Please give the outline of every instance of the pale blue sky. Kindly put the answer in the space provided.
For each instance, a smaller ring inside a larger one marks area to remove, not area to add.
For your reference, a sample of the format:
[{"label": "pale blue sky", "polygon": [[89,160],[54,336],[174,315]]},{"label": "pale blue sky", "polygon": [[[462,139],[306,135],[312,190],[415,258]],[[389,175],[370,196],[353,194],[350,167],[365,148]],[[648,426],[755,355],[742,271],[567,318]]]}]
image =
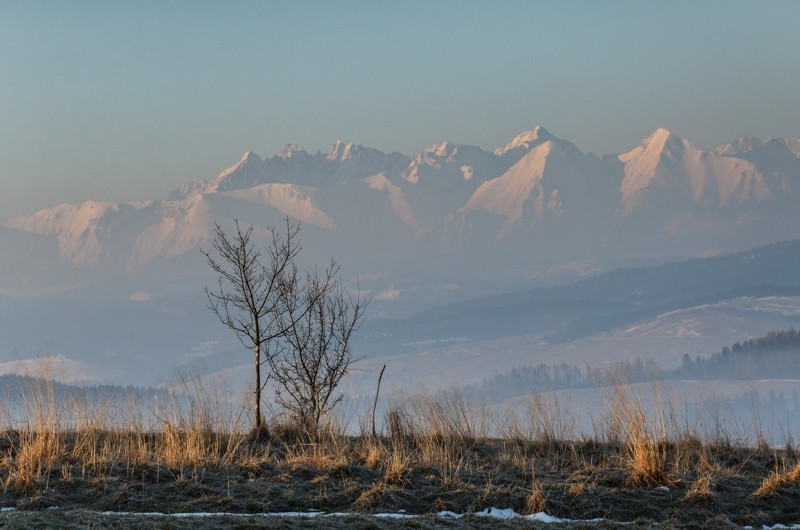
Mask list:
[{"label": "pale blue sky", "polygon": [[487,1],[324,1],[260,2],[228,1],[74,1],[0,0],[0,219],[64,202],[161,198],[184,181],[212,177],[249,149],[268,157],[286,143],[300,143],[310,151],[327,150],[336,138],[411,155],[436,141],[446,139],[493,149],[538,123],[591,153],[615,153],[631,149],[660,125],[709,148],[744,134],[799,137],[800,127],[800,2],[671,1],[667,2]]}]

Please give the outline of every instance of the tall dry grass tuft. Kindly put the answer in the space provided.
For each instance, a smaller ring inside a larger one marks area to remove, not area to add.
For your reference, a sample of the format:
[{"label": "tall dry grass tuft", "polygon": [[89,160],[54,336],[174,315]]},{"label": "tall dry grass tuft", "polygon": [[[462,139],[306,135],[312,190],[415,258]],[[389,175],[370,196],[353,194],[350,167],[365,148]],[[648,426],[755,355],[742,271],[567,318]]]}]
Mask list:
[{"label": "tall dry grass tuft", "polygon": [[178,391],[171,394],[171,401],[159,412],[162,419],[162,436],[155,448],[156,458],[164,462],[167,466],[181,470],[201,468],[207,466],[224,466],[232,464],[242,457],[252,457],[240,453],[247,450],[245,428],[242,422],[242,408],[237,415],[223,405],[229,401],[223,398],[223,390],[217,385],[201,377],[183,373],[177,375],[180,385]]},{"label": "tall dry grass tuft", "polygon": [[535,470],[535,466],[531,465],[531,492],[526,501],[526,508],[529,514],[535,514],[549,511],[549,504],[541,482],[536,479]]},{"label": "tall dry grass tuft", "polygon": [[456,390],[442,392],[434,396],[426,392],[404,399],[402,404],[407,413],[407,418],[414,433],[423,433],[427,437],[438,439],[457,439],[466,441],[485,436],[488,428],[488,421],[485,414],[478,413],[469,405],[461,392]]},{"label": "tall dry grass tuft", "polygon": [[521,402],[522,412],[520,413],[516,408],[505,413],[500,421],[496,422],[495,429],[502,438],[509,440],[519,440],[544,444],[575,439],[577,422],[575,416],[569,407],[561,403],[555,394],[549,399],[541,394],[535,393]]},{"label": "tall dry grass tuft", "polygon": [[629,386],[621,382],[619,378],[610,376],[611,386],[601,386],[613,424],[621,427],[626,450],[625,457],[625,464],[631,484],[644,486],[665,485],[674,483],[675,479],[670,471],[669,447],[665,420],[663,415],[652,420],[648,419],[645,407],[639,395],[634,393]]},{"label": "tall dry grass tuft", "polygon": [[771,497],[776,495],[784,488],[800,484],[800,462],[793,465],[787,464],[784,459],[777,463],[777,455],[775,469],[768,474],[768,476],[763,479],[762,483],[754,493],[755,497]]},{"label": "tall dry grass tuft", "polygon": [[529,514],[535,514],[549,511],[549,503],[540,483],[534,481],[534,484],[531,493],[528,497],[526,503],[526,507]]},{"label": "tall dry grass tuft", "polygon": [[49,477],[51,471],[57,466],[66,450],[66,441],[61,422],[61,413],[56,399],[53,385],[41,378],[29,378],[27,388],[19,389],[25,418],[19,428],[9,435],[10,453],[4,460],[4,466],[8,472],[4,487],[30,488],[45,477]]},{"label": "tall dry grass tuft", "polygon": [[425,393],[396,400],[387,415],[386,422],[390,432],[391,446],[391,453],[401,455],[394,458],[393,465],[397,466],[400,461],[406,466],[410,463],[438,474],[445,487],[454,487],[459,483],[462,472],[468,467],[469,460],[473,457],[473,450],[478,440],[486,437],[490,423],[486,409],[471,407],[459,391],[441,392],[435,396]]},{"label": "tall dry grass tuft", "polygon": [[333,421],[327,421],[322,424],[313,436],[309,436],[306,431],[295,426],[291,429],[283,428],[272,428],[273,433],[282,431],[295,433],[282,439],[277,437],[284,447],[283,462],[289,466],[292,471],[302,468],[308,468],[328,472],[346,469],[350,464],[350,457],[351,451],[349,443],[341,425]]},{"label": "tall dry grass tuft", "polygon": [[411,479],[414,463],[411,454],[402,448],[397,448],[390,452],[385,464],[384,478],[384,482],[389,485],[406,486],[411,485]]}]

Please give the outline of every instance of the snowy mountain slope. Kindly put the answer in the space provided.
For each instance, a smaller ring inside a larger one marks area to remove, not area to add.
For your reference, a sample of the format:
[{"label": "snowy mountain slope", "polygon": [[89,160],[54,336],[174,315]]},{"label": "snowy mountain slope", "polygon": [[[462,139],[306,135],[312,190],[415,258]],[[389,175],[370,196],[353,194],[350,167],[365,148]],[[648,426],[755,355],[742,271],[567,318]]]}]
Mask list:
[{"label": "snowy mountain slope", "polygon": [[[508,231],[516,224],[532,224],[548,216],[555,217],[564,215],[565,211],[573,213],[578,221],[579,209],[583,209],[582,216],[591,202],[598,202],[599,197],[595,193],[598,182],[592,178],[599,178],[600,168],[596,159],[584,155],[571,143],[557,139],[550,139],[535,146],[504,174],[481,185],[460,211],[488,211],[505,219],[504,231]],[[596,204],[604,208],[614,207],[609,204]]]},{"label": "snowy mountain slope", "polygon": [[428,227],[443,217],[462,207],[469,197],[482,182],[500,175],[510,165],[507,161],[492,153],[474,146],[453,144],[448,142],[439,142],[417,154],[400,176],[402,180],[399,184],[405,191],[421,224]]},{"label": "snowy mountain slope", "polygon": [[717,146],[713,151],[717,154],[725,156],[736,156],[741,157],[741,155],[749,152],[763,144],[763,142],[758,138],[754,136],[743,136],[731,142]]},{"label": "snowy mountain slope", "polygon": [[591,155],[585,155],[572,143],[558,138],[539,127],[532,132],[525,133],[495,152],[523,155],[501,175],[482,183],[464,205],[441,221],[432,232],[455,251],[467,252],[476,246],[483,246],[488,252],[505,258],[505,263],[524,263],[534,247],[549,256],[567,260],[577,256],[596,256],[598,251],[612,249],[607,243],[613,224],[618,202],[617,191],[618,179],[614,176],[619,167]]},{"label": "snowy mountain slope", "polygon": [[224,195],[245,201],[252,202],[275,208],[287,215],[305,224],[309,224],[331,230],[336,230],[336,222],[320,208],[317,203],[319,189],[285,183],[269,183],[255,186],[251,188],[228,191]]},{"label": "snowy mountain slope", "polygon": [[768,198],[772,193],[764,181],[763,174],[752,164],[742,159],[717,155],[675,135],[664,129],[658,129],[638,147],[617,157],[624,165],[624,176],[620,185],[622,211],[627,215],[648,202],[673,205],[671,200],[685,207],[687,199],[700,206],[714,206],[739,205],[749,201],[760,202]]},{"label": "snowy mountain slope", "polygon": [[519,134],[504,146],[494,150],[494,154],[510,160],[512,164],[520,159],[526,153],[536,147],[548,141],[555,141],[560,140],[539,124],[530,131],[525,131]]},{"label": "snowy mountain slope", "polygon": [[93,268],[112,255],[106,245],[111,241],[114,227],[127,224],[125,218],[152,205],[148,202],[136,203],[122,203],[87,201],[79,205],[64,204],[26,216],[17,217],[6,221],[5,226],[46,236],[54,236],[58,239],[59,256],[61,260],[80,268]]},{"label": "snowy mountain slope", "polygon": [[192,251],[208,240],[212,230],[210,206],[199,193],[181,201],[164,201],[153,206],[151,225],[146,226],[137,236],[135,246],[127,261],[127,269],[133,269],[159,258],[166,259],[175,257]]},{"label": "snowy mountain slope", "polygon": [[729,144],[719,146],[715,152],[744,159],[754,164],[765,177],[765,180],[776,195],[790,195],[800,189],[800,151],[796,153],[790,147],[792,141],[771,138],[764,142],[752,137],[746,137]]},{"label": "snowy mountain slope", "polygon": [[412,229],[417,236],[421,234],[422,228],[416,218],[413,210],[408,201],[406,194],[401,187],[393,183],[387,178],[385,174],[381,173],[366,178],[364,181],[369,188],[379,191],[387,193],[391,209],[395,216]]},{"label": "snowy mountain slope", "polygon": [[800,139],[796,138],[789,138],[787,139],[783,139],[781,140],[796,156],[800,157]]}]

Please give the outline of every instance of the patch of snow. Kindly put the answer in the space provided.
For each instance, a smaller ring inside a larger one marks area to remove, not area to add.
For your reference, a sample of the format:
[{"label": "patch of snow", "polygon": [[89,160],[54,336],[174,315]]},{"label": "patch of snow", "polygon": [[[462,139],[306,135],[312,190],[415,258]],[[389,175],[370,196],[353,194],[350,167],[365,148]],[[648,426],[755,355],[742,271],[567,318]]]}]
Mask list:
[{"label": "patch of snow", "polygon": [[399,513],[377,513],[372,516],[378,518],[393,519],[409,519],[419,517],[416,515],[403,513],[397,512]]},{"label": "patch of snow", "polygon": [[563,519],[541,512],[529,515],[521,515],[510,508],[502,509],[494,507],[490,507],[480,512],[473,514],[478,517],[486,517],[505,520],[512,519],[523,519],[527,521],[533,521],[545,523],[561,523],[572,522],[595,523],[605,520],[601,518],[580,521],[569,519]]},{"label": "patch of snow", "polygon": [[[189,518],[238,517],[244,518],[257,517],[291,518],[340,517],[347,517],[358,515],[383,519],[413,519],[422,516],[418,514],[407,514],[403,509],[396,512],[364,514],[356,512],[334,512],[328,513],[319,511],[295,512],[238,513],[234,512],[188,512],[174,513],[152,512],[122,512],[112,511],[92,512],[102,516],[120,516]],[[491,507],[471,515],[478,517],[484,517],[504,520],[515,519],[545,523],[561,523],[570,522],[597,523],[605,520],[601,518],[587,520],[580,520],[564,519],[549,515],[543,512],[529,515],[522,515],[509,508],[505,509]],[[435,515],[441,518],[460,519],[467,515],[449,511],[440,511]],[[16,511],[14,507],[0,508],[0,511]],[[771,528],[795,528],[777,525]],[[59,508],[52,508],[59,511]]]}]

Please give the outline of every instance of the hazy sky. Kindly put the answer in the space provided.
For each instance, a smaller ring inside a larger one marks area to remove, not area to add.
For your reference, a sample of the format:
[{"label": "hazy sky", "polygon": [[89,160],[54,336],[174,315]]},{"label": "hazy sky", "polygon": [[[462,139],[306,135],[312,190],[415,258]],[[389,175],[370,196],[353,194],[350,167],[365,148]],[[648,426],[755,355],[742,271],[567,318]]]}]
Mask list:
[{"label": "hazy sky", "polygon": [[410,155],[440,139],[495,148],[538,123],[590,153],[615,153],[631,149],[660,125],[708,148],[744,134],[800,137],[800,2],[671,1],[667,2],[487,1],[319,1],[315,2],[0,0],[0,220],[62,202],[161,198],[184,181],[212,177],[249,149],[267,157],[287,143],[300,143],[310,151],[327,150],[337,138]]}]

